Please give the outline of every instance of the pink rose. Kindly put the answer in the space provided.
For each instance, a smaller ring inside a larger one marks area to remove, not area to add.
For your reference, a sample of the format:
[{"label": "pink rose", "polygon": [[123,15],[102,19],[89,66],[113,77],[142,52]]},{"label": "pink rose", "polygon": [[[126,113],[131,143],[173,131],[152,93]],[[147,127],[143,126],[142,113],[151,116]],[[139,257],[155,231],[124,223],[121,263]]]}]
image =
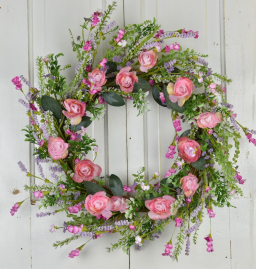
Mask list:
[{"label": "pink rose", "polygon": [[65,142],[62,138],[56,137],[55,138],[51,136],[47,141],[48,145],[48,151],[50,155],[53,160],[65,159],[66,158],[68,154],[68,150],[69,144]]},{"label": "pink rose", "polygon": [[219,123],[222,121],[222,116],[220,112],[215,113],[205,112],[206,113],[201,113],[197,121],[197,126],[201,128],[213,128]]},{"label": "pink rose", "polygon": [[133,92],[132,91],[134,86],[135,80],[138,84],[138,77],[136,76],[136,72],[132,71],[133,72],[129,72],[132,67],[131,66],[127,66],[127,67],[121,69],[119,73],[117,74],[116,79],[116,84],[119,85],[121,90],[127,93]]},{"label": "pink rose", "polygon": [[103,190],[92,195],[91,194],[86,197],[85,204],[84,204],[86,209],[91,215],[95,216],[99,216],[101,215],[107,219],[108,219],[112,216],[112,212],[110,210],[112,206],[112,204],[110,200],[111,199],[107,197],[105,192]]},{"label": "pink rose", "polygon": [[110,198],[111,202],[111,211],[121,211],[119,212],[123,213],[127,210],[128,206],[126,202],[126,199],[118,196],[114,196]]},{"label": "pink rose", "polygon": [[63,103],[64,106],[67,111],[64,111],[63,109],[62,113],[68,118],[71,119],[71,125],[77,125],[81,122],[82,118],[84,115],[86,107],[85,103],[81,103],[81,102],[75,99],[65,99]]},{"label": "pink rose", "polygon": [[169,95],[169,99],[173,102],[177,102],[178,100],[178,104],[181,108],[183,106],[186,100],[188,100],[191,95],[193,90],[194,90],[194,85],[192,81],[188,78],[184,77],[181,77],[177,78],[175,85],[173,83],[169,83],[167,87],[167,91]]},{"label": "pink rose", "polygon": [[80,161],[75,165],[75,174],[73,175],[73,179],[75,182],[80,183],[84,181],[89,181],[93,179],[95,177],[100,175],[102,171],[101,167],[100,166],[95,164],[91,161],[87,159]]},{"label": "pink rose", "polygon": [[190,197],[194,195],[195,193],[195,192],[199,186],[198,183],[198,178],[192,174],[190,172],[188,175],[183,177],[180,180],[181,185],[182,183],[182,187],[186,197]]},{"label": "pink rose", "polygon": [[94,69],[92,72],[88,73],[88,78],[91,83],[93,83],[93,89],[97,91],[97,92],[101,91],[101,86],[103,86],[106,82],[107,81],[105,77],[105,73],[97,68],[98,69]]},{"label": "pink rose", "polygon": [[140,69],[142,72],[147,72],[150,68],[154,67],[157,61],[158,56],[157,53],[152,50],[148,50],[150,51],[145,51],[140,53],[138,59],[140,63],[141,64]]},{"label": "pink rose", "polygon": [[201,155],[201,151],[199,143],[197,141],[190,139],[187,137],[180,137],[177,143],[177,147],[179,152],[179,156],[183,159],[188,163],[192,163],[198,160]]},{"label": "pink rose", "polygon": [[171,216],[171,205],[175,202],[175,198],[171,196],[167,195],[165,195],[161,198],[156,198],[152,200],[147,200],[145,201],[145,205],[150,211],[149,210],[148,215],[151,219],[155,220],[160,219],[165,219]]}]

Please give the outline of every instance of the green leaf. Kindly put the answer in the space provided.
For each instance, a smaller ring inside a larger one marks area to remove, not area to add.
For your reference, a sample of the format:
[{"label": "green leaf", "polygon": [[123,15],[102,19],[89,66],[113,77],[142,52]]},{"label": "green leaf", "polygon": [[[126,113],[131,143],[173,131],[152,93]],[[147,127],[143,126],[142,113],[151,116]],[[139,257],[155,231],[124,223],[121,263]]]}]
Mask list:
[{"label": "green leaf", "polygon": [[185,131],[179,136],[182,137],[188,137],[189,133],[190,133],[190,129],[189,129]]},{"label": "green leaf", "polygon": [[70,130],[74,132],[74,131],[78,131],[82,129],[81,128],[82,126],[86,128],[92,123],[91,118],[92,117],[87,116],[83,116],[81,122],[77,125],[70,125]]},{"label": "green leaf", "polygon": [[104,188],[101,186],[95,183],[89,181],[86,181],[82,184],[84,184],[84,186],[89,194],[96,194],[94,193],[102,191],[106,192]]},{"label": "green leaf", "polygon": [[125,102],[123,98],[116,93],[112,92],[106,92],[102,94],[102,98],[110,105],[119,107],[120,106],[126,105],[125,104]]},{"label": "green leaf", "polygon": [[160,95],[158,90],[156,86],[153,86],[152,89],[152,94],[155,101],[161,106],[165,107],[167,106],[163,104],[160,98]]},{"label": "green leaf", "polygon": [[191,166],[199,170],[203,170],[205,169],[206,161],[202,155],[196,162],[190,164]]},{"label": "green leaf", "polygon": [[123,194],[123,186],[122,182],[119,177],[113,174],[111,174],[109,180],[109,187],[112,192],[115,196],[122,196]]},{"label": "green leaf", "polygon": [[165,84],[163,87],[163,92],[165,99],[165,101],[168,107],[173,110],[179,113],[183,113],[185,110],[185,106],[184,104],[181,108],[176,101],[176,103],[174,103],[169,99],[169,95],[167,91],[167,87]]},{"label": "green leaf", "polygon": [[[161,183],[159,184],[166,185],[167,178],[165,178],[161,180],[160,182]],[[169,184],[168,182],[168,187],[174,189],[176,189],[174,185],[172,185],[174,184],[170,182]]]},{"label": "green leaf", "polygon": [[58,101],[53,98],[49,96],[44,95],[41,99],[41,104],[44,110],[47,111],[51,111],[56,119],[61,119],[62,117],[62,109]]},{"label": "green leaf", "polygon": [[117,71],[117,66],[115,62],[109,61],[105,64],[109,67],[107,70],[106,75],[108,75],[112,73]]},{"label": "green leaf", "polygon": [[139,83],[135,82],[133,90],[133,92],[138,92],[141,88],[143,92],[144,91],[148,90],[150,86],[149,82],[144,79],[140,77],[138,77],[138,82]]}]

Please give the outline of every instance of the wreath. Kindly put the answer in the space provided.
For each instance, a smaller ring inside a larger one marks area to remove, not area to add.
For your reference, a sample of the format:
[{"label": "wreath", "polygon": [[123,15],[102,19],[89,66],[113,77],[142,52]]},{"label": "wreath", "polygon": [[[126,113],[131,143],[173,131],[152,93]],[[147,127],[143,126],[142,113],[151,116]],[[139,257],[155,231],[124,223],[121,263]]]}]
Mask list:
[{"label": "wreath", "polygon": [[[256,132],[249,130],[236,121],[236,115],[225,97],[225,88],[220,84],[232,82],[227,77],[213,72],[204,58],[208,57],[189,49],[183,50],[178,43],[163,45],[167,38],[198,38],[198,32],[182,30],[164,32],[154,20],[127,26],[123,29],[119,29],[115,22],[107,23],[109,17],[116,5],[115,1],[105,12],[96,11],[90,18],[85,18],[82,26],[82,36],[74,39],[71,32],[72,46],[79,62],[75,69],[75,77],[68,86],[65,77],[61,75],[61,71],[71,66],[66,64],[62,69],[58,62],[60,54],[37,58],[39,89],[35,88],[22,76],[13,78],[12,82],[25,97],[18,101],[25,106],[31,124],[25,127],[25,140],[35,145],[34,156],[41,177],[30,174],[22,162],[18,162],[21,169],[28,176],[42,180],[44,184],[25,185],[25,189],[41,200],[40,209],[57,205],[59,209],[52,212],[39,212],[36,217],[45,217],[64,211],[67,217],[62,227],[51,226],[50,233],[60,229],[72,235],[65,240],[54,243],[54,247],[61,247],[81,237],[86,237],[86,243],[69,252],[69,257],[79,256],[80,252],[89,240],[101,237],[106,233],[120,233],[121,238],[108,248],[109,252],[121,247],[127,254],[133,244],[139,251],[147,240],[158,238],[166,225],[173,221],[178,232],[177,239],[170,238],[162,252],[162,256],[169,256],[176,260],[181,252],[183,244],[186,240],[185,254],[189,255],[191,236],[195,244],[197,237],[197,232],[203,220],[204,208],[207,208],[207,215],[210,219],[215,217],[214,207],[231,206],[230,200],[235,193],[242,195],[242,191],[239,185],[245,182],[237,170],[238,165],[240,130],[244,133],[249,141],[256,145],[256,140],[251,136]],[[177,151],[177,157],[163,179],[159,178],[159,173],[155,173],[150,180],[145,178],[143,168],[134,175],[134,184],[130,186],[123,185],[121,179],[115,174],[101,176],[102,169],[95,160],[90,160],[85,157],[91,151],[97,151],[97,142],[86,133],[86,128],[96,119],[100,119],[105,113],[105,104],[118,107],[125,105],[125,99],[130,99],[140,115],[146,112],[149,107],[147,96],[150,88],[154,99],[159,105],[170,109],[175,131],[175,135],[166,153],[166,158],[173,160]],[[94,62],[100,42],[109,34],[117,30],[104,57],[98,64]],[[213,252],[213,238],[211,232],[205,238],[208,252]],[[49,163],[52,179],[45,178],[41,163]],[[15,213],[25,200],[15,204],[11,210],[11,216]],[[190,129],[183,131],[181,122],[190,123]],[[194,94],[195,88],[204,88],[203,93]],[[28,86],[28,93],[25,94],[22,82]],[[89,30],[88,39],[84,34],[84,30]],[[234,156],[230,155],[234,146]],[[131,194],[136,191],[136,196]]]}]

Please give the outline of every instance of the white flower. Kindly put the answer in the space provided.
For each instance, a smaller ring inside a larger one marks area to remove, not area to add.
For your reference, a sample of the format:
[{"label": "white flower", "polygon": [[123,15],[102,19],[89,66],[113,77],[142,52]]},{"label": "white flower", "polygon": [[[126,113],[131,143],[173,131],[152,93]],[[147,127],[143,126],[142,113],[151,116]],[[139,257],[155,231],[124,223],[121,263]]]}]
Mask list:
[{"label": "white flower", "polygon": [[142,181],[141,186],[141,188],[144,190],[149,190],[150,188],[150,186],[149,185],[145,185]]},{"label": "white flower", "polygon": [[135,239],[135,244],[139,244],[138,245],[141,243],[142,239],[140,236],[136,236]]},{"label": "white flower", "polygon": [[159,172],[155,172],[153,176],[155,177],[159,177],[160,173]]},{"label": "white flower", "polygon": [[118,45],[122,47],[125,47],[127,45],[127,41],[125,40],[120,40],[122,41],[118,42]]}]

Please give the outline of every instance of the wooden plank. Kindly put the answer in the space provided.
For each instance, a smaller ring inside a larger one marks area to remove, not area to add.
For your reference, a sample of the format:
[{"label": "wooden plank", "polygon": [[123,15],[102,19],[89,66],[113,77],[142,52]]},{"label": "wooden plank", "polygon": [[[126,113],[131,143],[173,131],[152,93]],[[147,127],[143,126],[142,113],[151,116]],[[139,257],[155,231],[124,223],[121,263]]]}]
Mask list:
[{"label": "wooden plank", "polygon": [[[24,75],[28,79],[28,56],[27,1],[23,0],[15,2],[3,0],[1,4],[0,15],[0,20],[1,28],[0,32],[1,44],[0,57],[1,61],[0,70],[0,89],[3,101],[0,107],[0,111],[2,116],[1,121],[0,156],[0,163],[1,173],[0,182],[1,186],[0,193],[0,207],[1,217],[0,228],[2,232],[0,236],[1,244],[0,249],[2,266],[8,268],[18,268],[22,265],[23,268],[31,268],[30,243],[30,204],[29,199],[25,202],[14,216],[10,216],[10,210],[13,205],[29,197],[29,193],[23,190],[24,185],[29,183],[29,178],[21,171],[17,163],[21,160],[29,171],[29,144],[24,141],[24,133],[20,130],[29,123],[26,114],[26,109],[18,100],[23,97],[22,93],[16,90],[10,79],[16,76]],[[25,94],[27,91],[27,86],[22,83]]]},{"label": "wooden plank", "polygon": [[[157,22],[162,25],[161,29],[168,30],[175,30],[183,28],[190,30],[199,31],[199,39],[172,39],[168,40],[167,44],[176,42],[182,45],[183,48],[192,48],[199,52],[209,55],[209,63],[215,71],[220,72],[220,47],[219,41],[220,37],[219,24],[219,5],[210,1],[195,1],[192,6],[190,1],[176,1],[174,6],[174,1],[157,0]],[[199,266],[201,268],[214,268],[216,267],[225,269],[230,267],[229,252],[230,254],[229,241],[229,213],[228,209],[216,209],[216,217],[212,222],[212,231],[214,238],[214,252],[209,255],[206,251],[206,246],[204,238],[209,232],[209,220],[206,216],[200,228],[198,238],[198,242],[196,246],[191,242],[191,255],[188,259],[184,254],[184,247],[178,264],[175,264],[175,268],[195,268]],[[164,246],[170,238],[174,228],[174,224],[170,224],[160,238],[152,242],[147,242],[144,248],[141,252],[135,251],[131,251],[131,268],[134,269],[143,267],[154,268],[159,268],[160,263],[162,268],[168,268],[173,265],[169,258],[162,257],[161,253],[164,251]],[[174,161],[165,158],[166,151],[172,140],[174,133],[174,129],[172,125],[171,114],[170,110],[160,107],[159,122],[160,149],[161,167],[161,177],[163,177]],[[149,134],[155,124],[151,119],[148,126],[151,122],[152,126],[148,128]],[[150,6],[151,13],[155,5],[152,2],[144,7]],[[149,143],[148,148],[152,147],[152,143]],[[209,263],[209,260],[215,262]]]},{"label": "wooden plank", "polygon": [[[133,107],[133,103],[131,100],[127,100],[127,148],[128,172],[127,176],[129,185],[133,185],[134,179],[132,175],[142,168],[145,164],[144,159],[144,139],[146,134],[144,128],[144,121],[145,119],[143,115],[137,116],[138,112],[136,108]],[[138,1],[134,0],[124,0],[124,9],[125,25],[137,23],[141,23],[142,20],[141,15],[141,10]],[[134,8],[136,5],[136,9]]]},{"label": "wooden plank", "polygon": [[[233,83],[227,86],[227,96],[228,102],[234,105],[234,110],[237,115],[237,121],[250,129],[255,129],[256,110],[255,103],[256,94],[255,85],[255,65],[256,55],[255,51],[256,29],[256,20],[255,15],[256,9],[256,5],[255,1],[242,1],[238,0],[234,1],[227,0],[225,3],[225,25],[226,57],[226,72],[229,77],[233,79]],[[239,167],[238,170],[247,181],[242,187],[244,193],[244,197],[240,197],[235,200],[234,205],[238,207],[230,209],[230,229],[232,256],[231,262],[232,268],[255,268],[256,262],[254,255],[256,247],[255,232],[256,223],[255,220],[255,209],[256,185],[254,180],[256,171],[255,163],[256,151],[254,145],[248,143],[248,141],[243,134],[240,146],[241,156],[238,162]]]},{"label": "wooden plank", "polygon": [[[119,251],[109,254],[106,253],[106,247],[118,240],[118,235],[107,235],[99,240],[95,240],[85,247],[80,256],[75,259],[69,259],[68,254],[71,250],[83,244],[88,238],[83,238],[75,241],[65,248],[54,250],[51,248],[53,242],[57,240],[62,240],[70,236],[68,233],[64,233],[60,230],[52,235],[49,231],[50,225],[62,226],[65,219],[65,214],[56,215],[52,217],[36,218],[35,216],[38,211],[35,205],[32,209],[32,244],[33,248],[32,253],[33,258],[32,260],[34,268],[50,268],[54,265],[65,269],[75,265],[76,268],[84,268],[85,264],[93,268],[101,267],[108,263],[114,268],[118,269],[122,258],[123,265],[125,258],[128,267],[128,257]],[[65,74],[70,81],[74,73],[74,68],[77,63],[75,56],[72,50],[68,29],[71,29],[75,38],[80,35],[80,24],[82,24],[84,17],[89,17],[95,10],[104,8],[105,2],[100,0],[88,1],[76,1],[75,3],[68,1],[42,1],[34,2],[34,14],[38,15],[34,17],[34,54],[45,55],[51,52],[57,53],[61,51],[66,56],[61,59],[61,64],[71,63],[72,69],[67,70]],[[98,122],[94,122],[90,128],[88,128],[88,133],[95,137],[101,150],[95,162],[103,168],[103,174],[105,169],[105,163],[104,124],[104,120]],[[103,55],[103,46],[101,46],[96,61],[100,60]],[[99,253],[105,257],[104,259],[97,259]],[[47,209],[42,211],[54,211],[56,207]],[[48,176],[51,173],[46,170],[45,174]],[[94,157],[91,153],[88,158],[92,159]],[[61,5],[61,12],[58,11]],[[41,255],[43,251],[46,255]],[[118,254],[118,259],[114,257]],[[116,130],[113,126],[112,130]],[[124,148],[126,147],[124,142]]]}]

